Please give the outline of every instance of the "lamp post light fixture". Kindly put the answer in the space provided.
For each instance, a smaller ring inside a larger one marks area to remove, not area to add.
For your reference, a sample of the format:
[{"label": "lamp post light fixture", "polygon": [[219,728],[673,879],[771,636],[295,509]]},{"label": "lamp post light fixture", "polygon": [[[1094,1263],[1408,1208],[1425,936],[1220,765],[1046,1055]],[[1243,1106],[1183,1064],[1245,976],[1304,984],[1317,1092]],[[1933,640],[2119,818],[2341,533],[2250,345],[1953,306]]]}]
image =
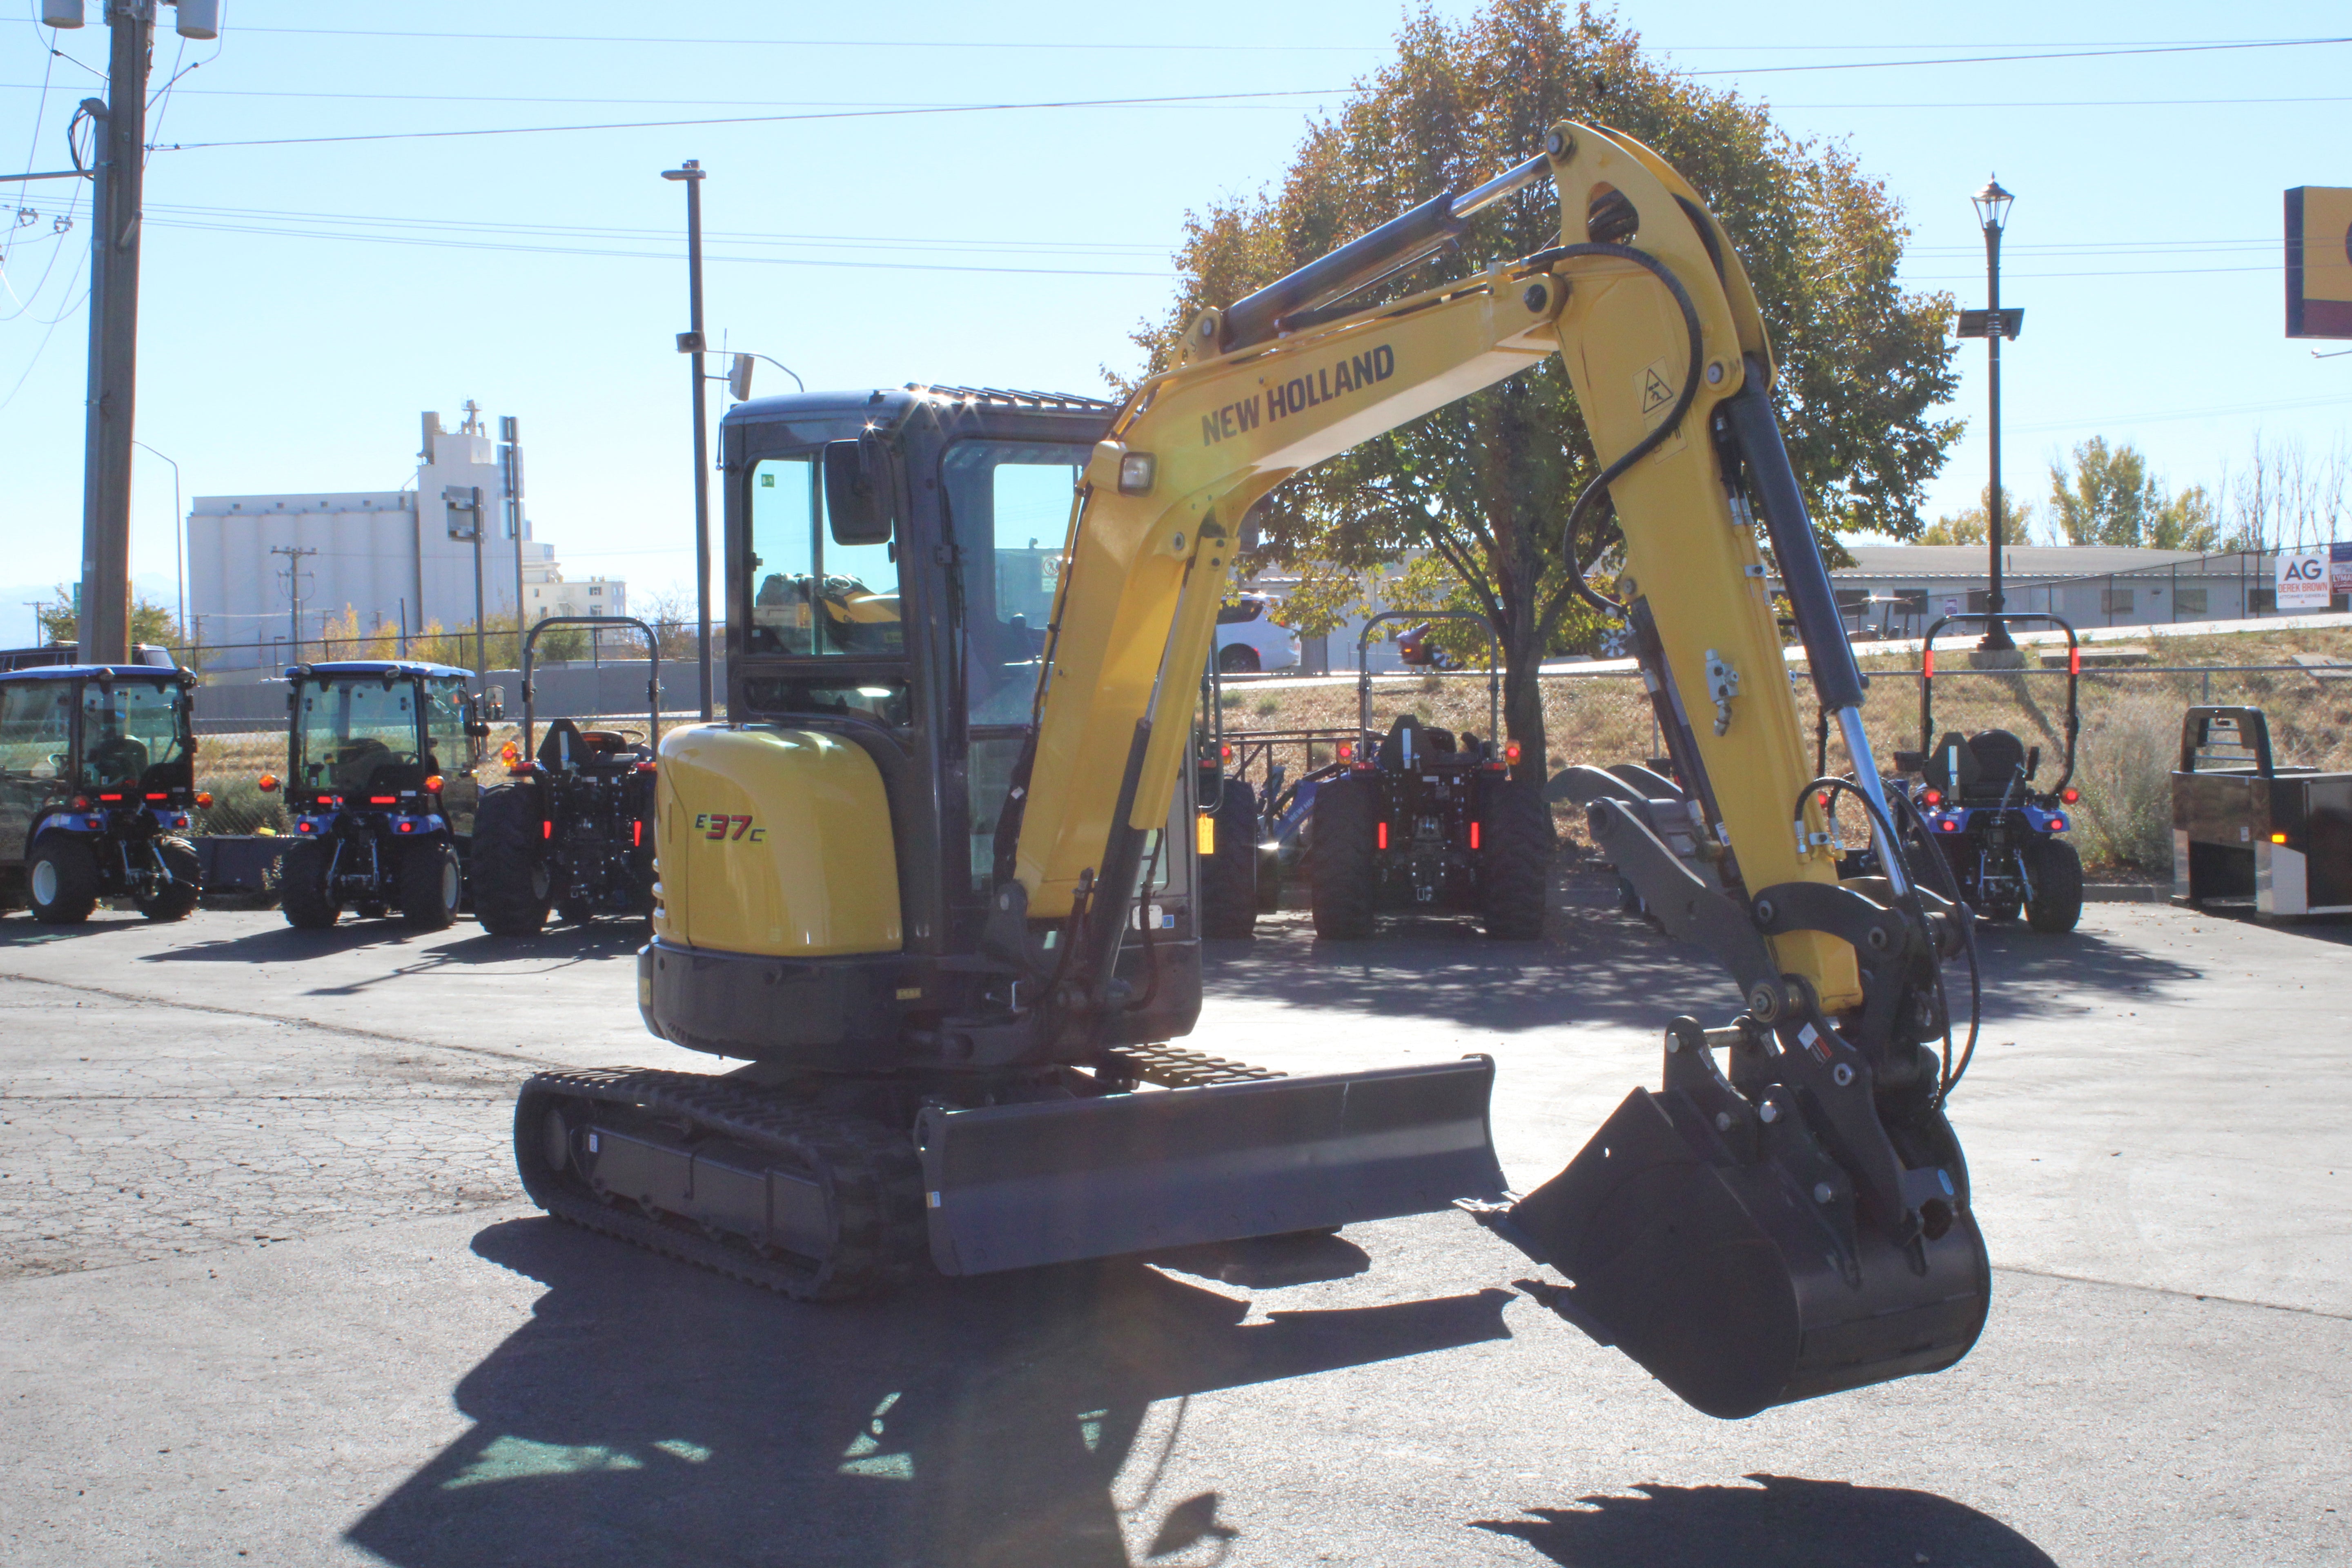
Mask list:
[{"label": "lamp post light fixture", "polygon": [[2000,342],[2017,336],[2021,326],[2022,310],[2002,310],[2000,294],[2000,244],[2014,196],[1991,178],[1971,199],[1985,239],[1988,271],[1988,308],[1982,310],[1962,310],[1958,333],[1961,337],[1984,337],[1988,342],[1990,481],[1987,503],[1990,563],[1987,611],[1991,616],[1979,647],[1988,654],[2007,655],[2016,647],[2000,616],[2006,607],[2003,590],[2004,506],[2000,463]]},{"label": "lamp post light fixture", "polygon": [[677,337],[677,351],[690,355],[695,481],[698,634],[701,719],[713,718],[709,500],[709,462],[705,378],[706,342],[703,319],[699,185],[707,174],[697,160],[686,160],[680,168],[664,171],[662,177],[686,185],[689,281],[689,330]]}]

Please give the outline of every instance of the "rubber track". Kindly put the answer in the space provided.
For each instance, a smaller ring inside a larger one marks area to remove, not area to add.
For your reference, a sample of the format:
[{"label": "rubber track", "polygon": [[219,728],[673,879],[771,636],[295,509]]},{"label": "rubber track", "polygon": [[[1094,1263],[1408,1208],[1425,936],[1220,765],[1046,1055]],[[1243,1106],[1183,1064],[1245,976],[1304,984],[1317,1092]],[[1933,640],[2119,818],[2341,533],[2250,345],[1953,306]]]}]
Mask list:
[{"label": "rubber track", "polygon": [[[929,1251],[920,1169],[909,1139],[876,1123],[803,1107],[717,1077],[649,1069],[614,1068],[548,1072],[530,1079],[518,1099],[515,1133],[517,1163],[530,1197],[547,1212],[573,1224],[798,1300],[837,1300],[882,1292],[909,1279]],[[550,1096],[630,1108],[654,1117],[684,1120],[698,1131],[720,1134],[771,1156],[778,1166],[814,1173],[828,1188],[835,1243],[830,1257],[809,1264],[789,1256],[766,1256],[735,1238],[714,1239],[687,1220],[669,1223],[602,1202],[576,1176],[552,1177],[541,1153],[541,1110]]]}]

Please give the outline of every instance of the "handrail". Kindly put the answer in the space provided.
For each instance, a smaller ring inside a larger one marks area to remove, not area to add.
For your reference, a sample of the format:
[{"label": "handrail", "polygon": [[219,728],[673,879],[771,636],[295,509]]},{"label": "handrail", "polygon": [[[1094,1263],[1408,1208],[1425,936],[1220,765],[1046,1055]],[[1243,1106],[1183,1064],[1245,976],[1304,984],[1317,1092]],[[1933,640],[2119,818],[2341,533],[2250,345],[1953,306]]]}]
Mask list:
[{"label": "handrail", "polygon": [[535,690],[532,673],[536,642],[543,632],[562,626],[575,625],[600,627],[622,624],[637,628],[645,637],[649,658],[648,700],[649,710],[648,754],[658,752],[660,700],[658,636],[646,622],[626,616],[549,616],[533,625],[526,637],[519,668],[523,707],[521,755],[527,760],[532,753],[532,734],[535,713]]}]

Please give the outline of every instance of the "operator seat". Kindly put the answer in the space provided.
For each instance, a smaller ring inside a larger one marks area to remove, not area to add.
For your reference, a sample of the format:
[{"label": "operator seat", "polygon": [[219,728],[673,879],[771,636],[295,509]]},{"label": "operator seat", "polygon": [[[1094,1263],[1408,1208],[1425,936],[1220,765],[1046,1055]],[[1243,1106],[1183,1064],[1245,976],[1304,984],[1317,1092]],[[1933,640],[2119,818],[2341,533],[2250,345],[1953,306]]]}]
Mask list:
[{"label": "operator seat", "polygon": [[1975,756],[1981,776],[1979,792],[1997,798],[2023,778],[2028,755],[2022,741],[2011,731],[1991,728],[1970,738],[1969,747]]},{"label": "operator seat", "polygon": [[1927,755],[1923,773],[1927,783],[1952,800],[1965,798],[1979,787],[1984,771],[1970,742],[1957,731],[1946,731]]},{"label": "operator seat", "polygon": [[1389,772],[1402,772],[1406,765],[1406,735],[1412,733],[1412,749],[1416,755],[1427,751],[1427,742],[1423,736],[1421,721],[1414,713],[1403,713],[1395,719],[1388,734],[1381,741],[1376,756],[1376,764],[1379,769]]}]

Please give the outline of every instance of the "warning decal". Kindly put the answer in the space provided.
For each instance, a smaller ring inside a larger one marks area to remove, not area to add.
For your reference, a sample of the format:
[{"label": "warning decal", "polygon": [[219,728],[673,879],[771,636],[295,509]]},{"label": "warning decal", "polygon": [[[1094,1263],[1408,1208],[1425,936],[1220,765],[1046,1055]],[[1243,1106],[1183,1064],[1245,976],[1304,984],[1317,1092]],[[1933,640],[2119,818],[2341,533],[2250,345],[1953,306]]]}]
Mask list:
[{"label": "warning decal", "polygon": [[1644,418],[1673,402],[1674,394],[1656,366],[1645,370],[1642,394],[1641,411]]}]

